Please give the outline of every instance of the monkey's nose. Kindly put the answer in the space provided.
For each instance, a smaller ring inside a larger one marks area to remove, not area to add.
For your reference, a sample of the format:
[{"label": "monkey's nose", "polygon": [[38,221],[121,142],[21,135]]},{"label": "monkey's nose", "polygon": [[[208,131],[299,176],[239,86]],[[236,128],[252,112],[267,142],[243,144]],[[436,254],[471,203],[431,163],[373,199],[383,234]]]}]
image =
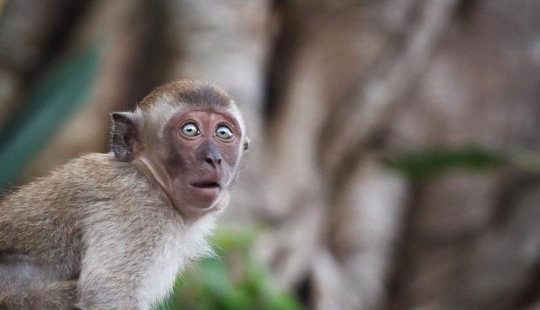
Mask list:
[{"label": "monkey's nose", "polygon": [[218,154],[207,154],[204,159],[206,162],[214,167],[220,166],[222,161],[222,159],[220,155]]},{"label": "monkey's nose", "polygon": [[217,146],[215,144],[211,143],[205,143],[202,147],[202,159],[207,163],[214,168],[219,168],[217,167],[221,166],[222,161],[222,157]]}]

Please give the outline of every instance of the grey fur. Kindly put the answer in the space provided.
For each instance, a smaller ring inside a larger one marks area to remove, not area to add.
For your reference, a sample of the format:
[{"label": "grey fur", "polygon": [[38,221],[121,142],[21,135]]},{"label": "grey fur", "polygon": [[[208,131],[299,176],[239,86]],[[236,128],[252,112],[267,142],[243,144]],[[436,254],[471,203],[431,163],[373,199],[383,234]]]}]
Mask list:
[{"label": "grey fur", "polygon": [[[53,172],[51,176],[37,180],[7,198],[0,206],[0,249],[11,252],[24,253],[26,258],[19,263],[7,262],[7,253],[0,265],[0,296],[12,307],[6,309],[33,309],[28,307],[44,304],[41,300],[52,288],[66,282],[56,282],[80,278],[78,294],[79,309],[148,309],[151,305],[140,300],[138,295],[144,273],[163,250],[165,239],[173,237],[182,245],[182,237],[192,229],[197,229],[200,234],[186,251],[184,261],[209,253],[203,237],[212,231],[213,219],[203,218],[191,227],[185,226],[180,215],[160,197],[160,192],[156,190],[146,177],[131,165],[117,160],[110,153],[88,155],[74,160]],[[71,305],[62,304],[65,296],[59,296],[59,302],[50,301],[53,306],[35,309],[71,309]],[[31,274],[35,280],[30,286],[27,274]],[[12,294],[9,301],[7,294],[10,289]],[[8,275],[12,281],[6,281]]]}]

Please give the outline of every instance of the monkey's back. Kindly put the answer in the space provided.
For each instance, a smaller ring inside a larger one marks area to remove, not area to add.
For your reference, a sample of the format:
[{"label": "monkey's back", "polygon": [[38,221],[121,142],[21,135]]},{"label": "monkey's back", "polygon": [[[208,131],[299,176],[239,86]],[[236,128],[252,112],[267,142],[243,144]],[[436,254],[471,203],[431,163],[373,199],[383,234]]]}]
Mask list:
[{"label": "monkey's back", "polygon": [[[6,197],[0,204],[0,252],[22,254],[37,258],[45,264],[56,262],[63,262],[53,267],[64,277],[75,277],[80,271],[81,260],[88,242],[84,227],[100,225],[105,229],[120,229],[116,227],[107,227],[108,222],[118,226],[118,219],[124,219],[134,231],[145,223],[144,219],[151,215],[170,219],[171,213],[162,205],[156,206],[162,199],[146,178],[131,165],[117,161],[112,154],[89,154],[73,160],[55,170],[51,174],[24,186]],[[155,231],[156,239],[160,231]],[[127,207],[117,208],[118,204]]]}]

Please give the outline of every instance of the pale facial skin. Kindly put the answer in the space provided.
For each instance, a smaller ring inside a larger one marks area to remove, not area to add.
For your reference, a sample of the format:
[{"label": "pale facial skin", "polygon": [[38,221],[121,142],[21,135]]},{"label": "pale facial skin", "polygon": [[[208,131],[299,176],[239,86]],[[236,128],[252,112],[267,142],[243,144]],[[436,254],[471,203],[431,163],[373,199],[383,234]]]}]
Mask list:
[{"label": "pale facial skin", "polygon": [[211,108],[189,109],[174,116],[164,128],[164,138],[169,148],[165,170],[170,171],[171,185],[171,191],[174,197],[193,207],[204,209],[212,207],[219,198],[223,191],[227,190],[233,180],[238,157],[241,150],[240,144],[242,135],[239,125],[231,115]]}]

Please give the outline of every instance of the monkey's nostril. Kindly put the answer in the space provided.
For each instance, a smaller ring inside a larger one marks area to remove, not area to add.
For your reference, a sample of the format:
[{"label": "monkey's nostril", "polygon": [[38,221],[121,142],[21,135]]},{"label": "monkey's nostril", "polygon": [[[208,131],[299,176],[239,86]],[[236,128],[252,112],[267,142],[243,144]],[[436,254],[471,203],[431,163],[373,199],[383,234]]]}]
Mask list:
[{"label": "monkey's nostril", "polygon": [[211,165],[215,167],[221,165],[222,159],[218,157],[219,158],[211,157],[206,157],[204,161]]}]

